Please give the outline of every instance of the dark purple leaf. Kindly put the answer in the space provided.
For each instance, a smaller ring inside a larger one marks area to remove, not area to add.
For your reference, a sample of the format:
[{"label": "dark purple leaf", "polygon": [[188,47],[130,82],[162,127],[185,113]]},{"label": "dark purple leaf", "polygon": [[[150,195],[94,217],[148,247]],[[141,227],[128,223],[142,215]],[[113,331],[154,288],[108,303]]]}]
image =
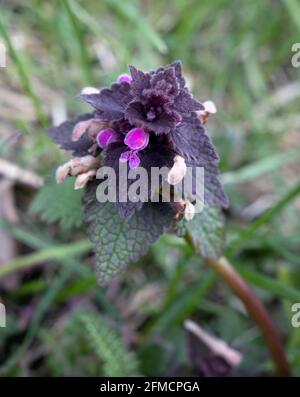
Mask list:
[{"label": "dark purple leaf", "polygon": [[94,114],[88,113],[66,121],[58,126],[51,127],[44,132],[48,136],[57,144],[63,149],[72,151],[74,156],[83,156],[89,154],[88,150],[93,143],[89,137],[85,133],[78,141],[74,142],[72,140],[72,132],[74,127],[78,122],[87,120],[94,117]]},{"label": "dark purple leaf", "polygon": [[173,116],[166,113],[160,114],[156,119],[152,121],[148,121],[145,116],[146,112],[144,105],[140,102],[131,102],[128,107],[126,111],[126,116],[131,124],[144,128],[150,131],[154,131],[158,135],[165,133],[166,134],[170,133],[174,128],[176,124]]},{"label": "dark purple leaf", "polygon": [[105,88],[101,90],[99,94],[83,95],[80,96],[84,101],[88,103],[92,106],[97,110],[97,117],[104,119],[106,121],[111,122],[116,121],[123,118],[126,107],[132,99],[130,92],[130,85],[126,83],[118,84],[120,83],[115,83],[109,88]]},{"label": "dark purple leaf", "polygon": [[183,120],[170,135],[170,138],[176,151],[184,157],[187,161],[191,161],[200,166],[204,165],[211,162],[217,162],[219,159],[217,152],[205,130],[205,129],[194,113],[192,113],[188,116],[185,116]]}]

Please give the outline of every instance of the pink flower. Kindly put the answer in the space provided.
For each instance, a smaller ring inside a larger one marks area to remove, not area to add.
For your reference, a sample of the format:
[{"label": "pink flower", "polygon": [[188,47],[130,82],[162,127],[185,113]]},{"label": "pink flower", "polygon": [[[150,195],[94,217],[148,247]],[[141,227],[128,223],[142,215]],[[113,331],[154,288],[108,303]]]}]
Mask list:
[{"label": "pink flower", "polygon": [[141,150],[145,148],[148,145],[149,141],[149,135],[147,132],[140,128],[134,128],[128,132],[125,138],[124,142],[130,149],[135,150]]},{"label": "pink flower", "polygon": [[137,168],[140,163],[140,159],[137,152],[142,150],[148,145],[149,141],[149,134],[141,128],[134,128],[128,132],[125,138],[124,142],[131,150],[123,152],[120,157],[120,162],[124,162],[128,161],[129,165],[129,168]]},{"label": "pink flower", "polygon": [[126,162],[128,161],[130,170],[131,169],[136,168],[140,165],[140,159],[136,151],[130,150],[131,151],[126,151],[121,154],[120,158],[120,162]]},{"label": "pink flower", "polygon": [[120,136],[115,130],[108,128],[109,129],[105,129],[99,132],[96,139],[98,144],[102,149],[106,149],[110,143],[114,142],[119,141],[121,137]]},{"label": "pink flower", "polygon": [[132,82],[132,77],[130,75],[126,74],[123,74],[119,75],[119,76],[117,80],[118,83],[122,83],[125,82],[129,84]]}]

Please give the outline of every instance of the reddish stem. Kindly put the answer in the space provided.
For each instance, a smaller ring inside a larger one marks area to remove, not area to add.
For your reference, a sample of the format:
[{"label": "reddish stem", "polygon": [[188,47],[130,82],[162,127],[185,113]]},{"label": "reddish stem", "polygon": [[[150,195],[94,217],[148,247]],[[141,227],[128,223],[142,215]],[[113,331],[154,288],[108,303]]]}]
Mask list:
[{"label": "reddish stem", "polygon": [[262,334],[264,338],[277,369],[279,375],[288,377],[292,376],[292,374],[278,331],[266,309],[261,302],[256,296],[252,290],[229,262],[226,258],[222,257],[217,260],[210,259],[206,259],[206,261],[209,265],[225,281],[232,290],[241,300],[244,304],[249,314],[261,330]]}]

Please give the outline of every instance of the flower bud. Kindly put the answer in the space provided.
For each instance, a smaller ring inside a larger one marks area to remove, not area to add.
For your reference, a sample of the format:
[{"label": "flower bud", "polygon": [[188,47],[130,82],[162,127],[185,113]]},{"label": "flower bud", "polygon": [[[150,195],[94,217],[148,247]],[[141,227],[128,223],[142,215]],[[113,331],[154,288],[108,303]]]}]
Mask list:
[{"label": "flower bud", "polygon": [[81,92],[81,95],[89,95],[98,94],[100,92],[97,88],[91,87],[84,87]]},{"label": "flower bud", "polygon": [[92,169],[94,170],[89,170],[88,172],[78,175],[75,181],[74,185],[74,189],[76,190],[84,188],[90,179],[91,180],[96,174],[96,170]]},{"label": "flower bud", "polygon": [[186,204],[184,212],[185,219],[188,221],[192,220],[194,218],[195,212],[195,207],[190,201],[186,200]]},{"label": "flower bud", "polygon": [[170,171],[169,171],[167,180],[170,185],[175,185],[181,182],[185,175],[187,170],[186,164],[184,158],[178,155],[176,155],[174,159],[174,163],[173,166]]},{"label": "flower bud", "polygon": [[100,119],[94,119],[92,118],[87,120],[79,122],[74,126],[72,133],[72,141],[78,141],[82,136],[86,131],[92,140],[95,140],[97,135],[102,129],[106,127],[106,122]]},{"label": "flower bud", "polygon": [[130,75],[126,74],[123,74],[119,75],[119,76],[117,80],[118,83],[122,83],[125,82],[129,84],[132,82],[132,77]]},{"label": "flower bud", "polygon": [[94,156],[88,155],[81,157],[76,157],[70,160],[64,164],[58,167],[56,174],[56,179],[57,183],[62,183],[69,175],[73,176],[77,176],[81,174],[85,173],[91,170],[97,170],[100,166],[100,160]]},{"label": "flower bud", "polygon": [[87,119],[89,120],[82,121],[77,123],[74,127],[72,133],[72,141],[78,141],[87,130],[92,122],[94,120],[92,119]]},{"label": "flower bud", "polygon": [[214,114],[218,111],[217,110],[215,103],[212,101],[208,100],[203,103],[204,109],[197,112],[197,114],[201,122],[204,124],[206,123],[209,116],[209,115]]},{"label": "flower bud", "polygon": [[97,170],[100,166],[100,160],[97,158],[93,156],[89,155],[86,156],[73,158],[71,161],[71,164],[70,175],[75,176],[80,175],[78,174],[84,173],[92,169],[96,169]]},{"label": "flower bud", "polygon": [[70,168],[68,164],[67,163],[58,167],[56,171],[56,181],[57,183],[61,183],[68,177]]},{"label": "flower bud", "polygon": [[206,112],[210,114],[214,114],[218,111],[217,110],[216,106],[214,102],[210,100],[206,101],[203,104],[204,107]]},{"label": "flower bud", "polygon": [[104,129],[108,126],[106,121],[99,119],[93,119],[93,120],[89,126],[87,131],[89,138],[93,140],[94,141],[96,141],[96,138],[99,132]]}]

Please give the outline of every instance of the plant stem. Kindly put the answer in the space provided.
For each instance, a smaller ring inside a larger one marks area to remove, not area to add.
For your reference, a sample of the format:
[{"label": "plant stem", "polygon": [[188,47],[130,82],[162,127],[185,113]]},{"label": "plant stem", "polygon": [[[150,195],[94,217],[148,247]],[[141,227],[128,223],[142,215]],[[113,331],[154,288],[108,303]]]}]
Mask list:
[{"label": "plant stem", "polygon": [[288,363],[280,337],[279,333],[266,309],[247,284],[226,258],[222,257],[216,260],[210,259],[206,259],[206,261],[211,268],[223,279],[244,304],[249,314],[260,328],[263,336],[276,366],[279,375],[288,377],[292,376],[291,370]]}]

